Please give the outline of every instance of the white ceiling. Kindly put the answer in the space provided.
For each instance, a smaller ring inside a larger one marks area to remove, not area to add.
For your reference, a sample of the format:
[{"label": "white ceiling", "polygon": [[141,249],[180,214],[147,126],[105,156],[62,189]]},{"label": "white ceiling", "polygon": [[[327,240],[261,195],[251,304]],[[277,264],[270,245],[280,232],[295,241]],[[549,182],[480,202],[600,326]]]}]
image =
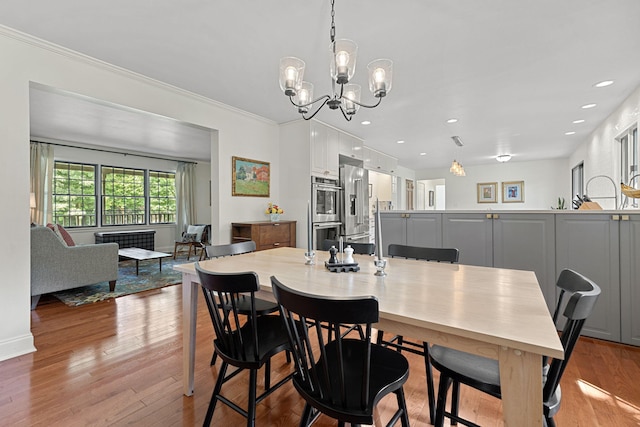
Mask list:
[{"label": "white ceiling", "polygon": [[[464,165],[494,162],[497,154],[512,153],[514,162],[568,156],[640,83],[640,0],[397,0],[336,0],[336,37],[354,39],[360,47],[355,81],[363,85],[363,101],[373,100],[366,89],[366,63],[383,56],[394,60],[393,88],[377,109],[360,111],[352,122],[345,122],[340,113],[325,108],[316,118],[364,139],[367,145],[398,157],[400,165],[413,169],[448,166],[454,156]],[[231,1],[115,0],[97,3],[78,0],[3,0],[0,4],[1,24],[281,123],[299,118],[278,85],[279,58],[294,55],[306,61],[305,79],[315,84],[316,96],[329,91],[328,56],[330,0],[237,0]],[[136,120],[118,115],[129,111],[103,105],[87,108],[83,99],[67,100],[57,92],[38,91],[32,111],[33,133],[37,136],[123,145],[170,155],[180,128],[160,119],[161,132],[150,118]],[[614,79],[615,83],[607,88],[594,88],[595,82]],[[466,146],[457,149],[449,137],[459,135]],[[580,107],[593,102],[598,106],[585,111]],[[460,120],[454,124],[445,123],[452,116]],[[370,126],[360,125],[361,120],[371,120]],[[61,113],[65,120],[54,120]],[[193,157],[198,155],[195,141]]]}]

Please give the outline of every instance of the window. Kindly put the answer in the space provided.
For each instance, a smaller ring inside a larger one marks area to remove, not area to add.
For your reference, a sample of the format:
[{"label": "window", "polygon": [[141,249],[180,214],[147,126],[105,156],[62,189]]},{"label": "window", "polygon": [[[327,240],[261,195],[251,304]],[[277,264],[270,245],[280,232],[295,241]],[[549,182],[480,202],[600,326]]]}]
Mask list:
[{"label": "window", "polygon": [[584,163],[582,162],[576,166],[572,170],[572,200],[578,194],[581,198],[584,193]]},{"label": "window", "polygon": [[53,215],[53,221],[66,227],[87,227],[96,226],[96,165],[55,161],[54,167],[52,203]]},{"label": "window", "polygon": [[102,166],[101,170],[102,182],[102,225],[131,225],[146,224],[145,214],[146,210],[145,187],[145,171],[141,169],[133,169]]},{"label": "window", "polygon": [[[638,164],[638,130],[636,126],[626,132],[618,138],[621,144],[621,182],[627,183],[632,186],[637,187],[637,178],[634,179],[639,173]],[[635,182],[630,182],[633,178]]]},{"label": "window", "polygon": [[176,205],[175,182],[175,173],[153,171],[149,171],[149,224],[172,223],[176,223]]},{"label": "window", "polygon": [[[621,145],[621,182],[626,183],[631,186],[636,188],[640,188],[640,178],[638,163],[639,163],[638,142],[638,127],[633,127],[621,135],[619,138]],[[637,199],[632,199],[631,202],[633,207],[638,207]]]}]

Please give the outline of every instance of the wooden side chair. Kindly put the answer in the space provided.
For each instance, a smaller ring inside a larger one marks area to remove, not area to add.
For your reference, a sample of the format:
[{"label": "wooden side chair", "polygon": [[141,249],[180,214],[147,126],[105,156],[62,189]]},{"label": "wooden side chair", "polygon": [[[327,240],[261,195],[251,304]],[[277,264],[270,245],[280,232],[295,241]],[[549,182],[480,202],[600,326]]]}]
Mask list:
[{"label": "wooden side chair", "polygon": [[[222,362],[203,425],[210,426],[217,402],[220,401],[247,418],[247,426],[255,426],[256,405],[290,379],[290,374],[274,385],[270,385],[270,361],[272,357],[290,348],[288,334],[279,315],[257,315],[255,294],[260,288],[257,274],[253,272],[233,273],[217,273],[201,269],[198,261],[196,267],[207,306],[215,331],[214,347]],[[248,399],[248,408],[243,409],[230,399],[221,394],[223,385],[243,370],[249,370]],[[257,395],[257,371],[265,366],[265,382],[263,394]],[[249,299],[249,314],[241,313],[238,308],[238,301],[245,298]],[[233,373],[227,374],[229,365],[237,368]]]},{"label": "wooden side chair", "polygon": [[[392,426],[400,419],[403,427],[409,427],[409,422],[403,388],[409,374],[408,360],[400,353],[376,344],[371,341],[372,324],[379,320],[378,300],[373,296],[345,297],[316,296],[291,289],[272,276],[271,280],[273,292],[280,306],[281,314],[285,322],[295,365],[293,384],[306,403],[299,426],[310,426],[322,413],[337,420],[339,426],[349,423],[353,425],[374,424],[374,408],[380,400],[391,393],[395,394],[398,408],[387,425]],[[351,338],[342,333],[343,324],[359,324],[365,332],[365,339]]]},{"label": "wooden side chair", "polygon": [[[418,343],[411,341],[405,341],[403,336],[397,335],[388,340],[384,340],[384,331],[379,329],[377,337],[378,344],[392,347],[399,351],[406,351],[423,356],[425,365],[427,389],[429,408],[430,423],[433,424],[435,419],[436,404],[435,399],[435,390],[432,369],[429,356],[429,344],[426,342]],[[459,258],[459,250],[455,248],[442,248],[420,247],[411,246],[396,244],[390,244],[388,248],[388,255],[391,257],[399,257],[411,259],[440,262],[457,263]]]},{"label": "wooden side chair", "polygon": [[[559,300],[553,318],[558,327],[559,314],[563,309],[564,326],[561,333],[561,340],[564,350],[564,359],[544,360],[541,371],[543,384],[543,414],[546,427],[556,427],[553,418],[560,408],[561,392],[559,382],[582,330],[585,321],[590,315],[601,292],[600,288],[589,279],[574,271],[565,268],[561,273],[558,279]],[[477,425],[458,416],[459,398],[459,384],[464,384],[501,399],[500,375],[498,361],[436,345],[430,348],[431,363],[440,373],[440,378],[435,426],[443,426],[445,416],[451,419],[451,424],[459,423],[469,426]],[[446,412],[446,401],[448,389],[453,383],[454,387],[452,397],[451,412]]]},{"label": "wooden side chair", "polygon": [[201,260],[204,256],[204,248],[209,242],[210,228],[212,227],[208,224],[196,224],[194,225],[189,225],[186,231],[182,233],[182,240],[175,242],[173,255],[173,259],[175,260],[178,252],[184,246],[188,246],[187,260],[189,260],[193,249],[194,255],[198,256],[198,249],[201,250],[199,258]]}]

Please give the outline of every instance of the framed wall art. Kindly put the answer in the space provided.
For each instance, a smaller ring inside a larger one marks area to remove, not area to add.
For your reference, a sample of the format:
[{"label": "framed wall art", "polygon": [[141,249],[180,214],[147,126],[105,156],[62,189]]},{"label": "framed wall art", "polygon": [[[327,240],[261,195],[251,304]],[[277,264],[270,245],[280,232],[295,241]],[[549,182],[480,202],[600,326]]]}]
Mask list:
[{"label": "framed wall art", "polygon": [[520,203],[524,202],[524,181],[514,181],[510,182],[502,182],[502,203]]},{"label": "framed wall art", "polygon": [[233,156],[232,159],[232,196],[266,197],[270,197],[270,163],[266,162]]},{"label": "framed wall art", "polygon": [[489,183],[477,183],[477,203],[497,203],[497,182],[493,182]]}]

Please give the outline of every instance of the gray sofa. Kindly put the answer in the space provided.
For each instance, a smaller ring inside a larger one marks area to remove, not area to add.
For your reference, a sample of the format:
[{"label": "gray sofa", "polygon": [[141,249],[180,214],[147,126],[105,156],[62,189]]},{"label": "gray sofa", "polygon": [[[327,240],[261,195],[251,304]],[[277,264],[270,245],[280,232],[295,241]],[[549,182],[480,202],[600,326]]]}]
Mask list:
[{"label": "gray sofa", "polygon": [[44,294],[108,281],[113,292],[118,276],[118,243],[112,243],[66,246],[50,228],[38,226],[31,228],[31,309],[35,308],[41,295]]}]

